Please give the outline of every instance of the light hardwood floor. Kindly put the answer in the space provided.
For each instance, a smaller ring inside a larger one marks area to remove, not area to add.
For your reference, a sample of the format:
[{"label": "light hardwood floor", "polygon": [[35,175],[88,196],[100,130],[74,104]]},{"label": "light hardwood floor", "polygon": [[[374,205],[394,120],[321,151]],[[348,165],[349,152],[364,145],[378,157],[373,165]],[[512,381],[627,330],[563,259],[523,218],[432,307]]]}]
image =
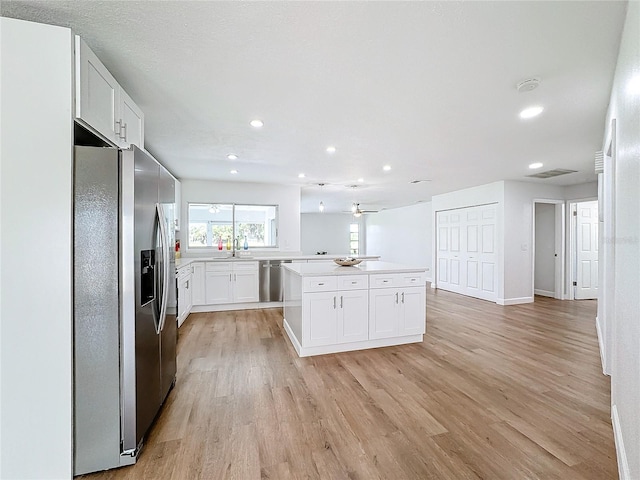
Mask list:
[{"label": "light hardwood floor", "polygon": [[506,307],[428,288],[427,331],[424,343],[300,359],[283,334],[281,309],[192,314],[180,330],[177,381],[136,465],[84,477],[88,479],[299,479],[559,479],[617,479],[617,469],[610,415],[609,379],[602,374],[595,330],[595,301],[559,301],[538,296],[533,304]]}]

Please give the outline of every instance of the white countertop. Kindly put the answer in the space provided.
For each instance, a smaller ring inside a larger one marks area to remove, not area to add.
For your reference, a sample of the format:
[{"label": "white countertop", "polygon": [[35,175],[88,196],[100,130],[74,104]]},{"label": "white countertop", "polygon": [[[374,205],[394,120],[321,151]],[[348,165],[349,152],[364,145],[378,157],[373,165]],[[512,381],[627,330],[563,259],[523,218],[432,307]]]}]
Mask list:
[{"label": "white countertop", "polygon": [[426,267],[412,266],[375,260],[371,260],[355,266],[346,267],[340,266],[332,262],[324,263],[301,263],[283,264],[284,268],[302,276],[346,275],[368,274],[389,273],[409,273],[418,272],[416,273],[426,272]]},{"label": "white countertop", "polygon": [[[208,262],[213,261],[217,262],[224,261],[240,262],[245,261],[276,260],[315,260],[331,262],[331,265],[338,266],[331,261],[336,258],[340,258],[351,257],[351,255],[344,254],[344,255],[335,254],[317,255],[287,254],[286,253],[275,255],[262,255],[258,252],[255,256],[223,257],[216,257],[212,256],[202,257],[182,257],[175,260],[176,269],[184,267],[194,262]],[[367,260],[377,260],[381,257],[373,255],[369,256],[362,255],[355,257]]]}]

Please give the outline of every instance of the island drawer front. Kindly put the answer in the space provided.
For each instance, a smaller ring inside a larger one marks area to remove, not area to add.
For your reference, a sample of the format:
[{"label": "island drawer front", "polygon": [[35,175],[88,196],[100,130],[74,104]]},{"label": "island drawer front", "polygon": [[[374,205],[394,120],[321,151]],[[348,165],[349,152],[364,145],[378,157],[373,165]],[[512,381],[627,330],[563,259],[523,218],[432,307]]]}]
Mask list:
[{"label": "island drawer front", "polygon": [[337,277],[337,282],[338,290],[353,290],[368,289],[369,285],[368,279],[368,275],[348,275],[342,276],[342,275]]},{"label": "island drawer front", "polygon": [[205,270],[209,272],[209,271],[224,272],[231,272],[232,270],[232,263],[230,262],[206,262],[206,265]]},{"label": "island drawer front", "polygon": [[402,285],[402,274],[371,274],[370,277],[370,288],[382,288],[393,287]]},{"label": "island drawer front", "polygon": [[400,280],[402,286],[424,286],[426,283],[426,276],[421,273],[410,273],[412,274],[406,273],[408,274],[402,274]]},{"label": "island drawer front", "polygon": [[314,277],[303,277],[303,292],[309,292],[331,291],[337,289],[337,281],[335,276],[318,276]]}]

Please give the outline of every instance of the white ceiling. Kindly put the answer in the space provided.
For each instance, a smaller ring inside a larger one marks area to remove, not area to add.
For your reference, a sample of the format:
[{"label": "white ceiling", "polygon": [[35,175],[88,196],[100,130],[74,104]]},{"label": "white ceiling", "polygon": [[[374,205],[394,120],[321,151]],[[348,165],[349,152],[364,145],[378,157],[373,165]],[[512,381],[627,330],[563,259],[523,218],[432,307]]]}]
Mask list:
[{"label": "white ceiling", "polygon": [[[544,162],[543,170],[558,168],[575,169],[577,173],[539,182],[563,185],[593,181],[593,153],[601,148],[605,117],[627,2],[606,1],[550,2],[345,2],[29,1],[1,1],[1,15],[71,27],[80,34],[145,113],[146,147],[178,177],[301,185],[302,211],[316,211],[321,198],[328,212],[346,210],[354,200],[364,209],[388,208],[429,200],[432,195],[503,179],[526,180],[529,162]],[[534,75],[543,79],[540,88],[519,94],[515,84]],[[545,106],[542,116],[523,122],[517,112],[533,104]],[[260,131],[248,126],[254,117],[266,123]],[[346,187],[362,176],[364,183],[355,191]],[[338,151],[330,156],[324,149],[334,144]],[[226,160],[228,153],[238,154],[239,160]],[[392,165],[390,173],[381,171],[384,164]],[[408,184],[412,180],[431,180],[420,184]]]}]

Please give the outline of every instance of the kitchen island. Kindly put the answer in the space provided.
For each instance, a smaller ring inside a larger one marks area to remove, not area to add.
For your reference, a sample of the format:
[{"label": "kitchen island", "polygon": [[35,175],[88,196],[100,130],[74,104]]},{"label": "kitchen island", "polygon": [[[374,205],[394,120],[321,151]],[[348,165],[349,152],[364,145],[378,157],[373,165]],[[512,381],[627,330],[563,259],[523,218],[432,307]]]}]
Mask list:
[{"label": "kitchen island", "polygon": [[344,267],[327,263],[284,264],[284,328],[299,357],[420,342],[425,332],[426,320],[426,269],[379,261],[369,261],[358,266]]}]

